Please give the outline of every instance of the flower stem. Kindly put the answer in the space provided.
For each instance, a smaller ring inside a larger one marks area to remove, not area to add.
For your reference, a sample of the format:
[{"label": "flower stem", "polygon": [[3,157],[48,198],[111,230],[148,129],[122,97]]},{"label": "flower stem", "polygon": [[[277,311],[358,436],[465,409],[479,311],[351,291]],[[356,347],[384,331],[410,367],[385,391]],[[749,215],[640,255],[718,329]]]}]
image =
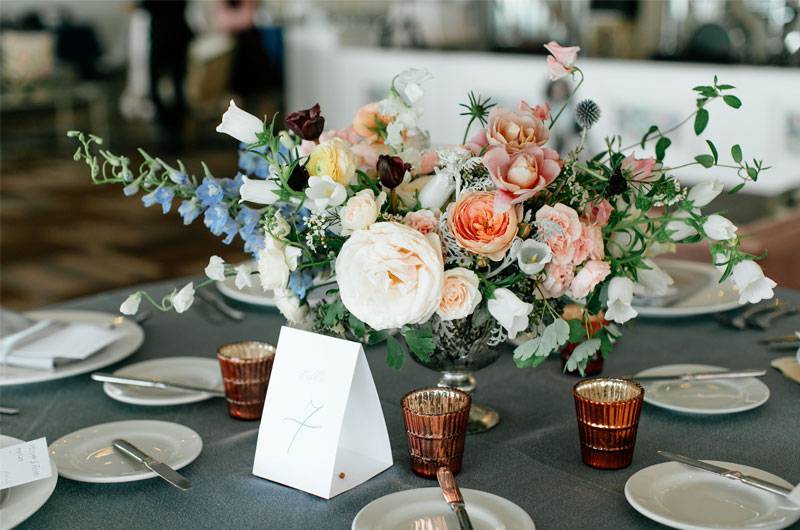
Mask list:
[{"label": "flower stem", "polygon": [[574,71],[580,74],[580,80],[570,93],[558,113],[552,118],[548,128],[551,130],[563,112],[569,104],[570,101],[580,87],[584,81],[584,75],[582,71],[577,67],[573,67]]}]

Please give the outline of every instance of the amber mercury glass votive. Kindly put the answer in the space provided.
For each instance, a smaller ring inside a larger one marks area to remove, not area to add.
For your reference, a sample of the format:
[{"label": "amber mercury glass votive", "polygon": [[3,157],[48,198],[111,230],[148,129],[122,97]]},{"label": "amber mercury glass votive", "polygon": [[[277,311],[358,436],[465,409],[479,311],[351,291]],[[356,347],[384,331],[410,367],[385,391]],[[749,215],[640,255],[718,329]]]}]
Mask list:
[{"label": "amber mercury glass votive", "polygon": [[412,470],[415,474],[427,478],[435,478],[438,467],[447,466],[455,476],[461,469],[464,446],[471,401],[470,394],[451,388],[437,388],[416,389],[401,398],[401,403],[407,435]]},{"label": "amber mercury glass votive", "polygon": [[608,378],[585,379],[573,387],[583,463],[592,467],[604,469],[619,469],[629,466],[632,460],[644,392],[643,387],[634,381]]},{"label": "amber mercury glass votive", "polygon": [[267,389],[275,354],[275,348],[270,344],[253,341],[248,341],[223,345],[218,349],[217,356],[220,364],[229,413],[231,417],[244,420],[256,420],[261,418]]}]

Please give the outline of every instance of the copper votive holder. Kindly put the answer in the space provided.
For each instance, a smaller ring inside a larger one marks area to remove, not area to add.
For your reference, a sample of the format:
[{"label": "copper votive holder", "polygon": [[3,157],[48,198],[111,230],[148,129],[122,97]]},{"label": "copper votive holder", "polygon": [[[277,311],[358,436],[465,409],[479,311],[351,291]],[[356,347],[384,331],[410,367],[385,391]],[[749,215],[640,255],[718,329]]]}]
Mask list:
[{"label": "copper votive holder", "polygon": [[619,469],[629,466],[632,462],[639,418],[643,401],[644,389],[636,381],[608,378],[593,378],[578,382],[573,389],[583,462],[592,467],[603,469]]},{"label": "copper votive holder", "polygon": [[261,418],[267,389],[275,354],[275,347],[269,344],[255,341],[249,341],[223,345],[218,350],[217,354],[222,374],[229,414],[234,418],[244,420],[256,420]]},{"label": "copper votive holder", "polygon": [[412,472],[426,478],[435,478],[438,467],[447,466],[455,476],[461,469],[466,432],[471,402],[470,394],[451,388],[436,388],[418,389],[408,393],[400,400],[407,434]]}]

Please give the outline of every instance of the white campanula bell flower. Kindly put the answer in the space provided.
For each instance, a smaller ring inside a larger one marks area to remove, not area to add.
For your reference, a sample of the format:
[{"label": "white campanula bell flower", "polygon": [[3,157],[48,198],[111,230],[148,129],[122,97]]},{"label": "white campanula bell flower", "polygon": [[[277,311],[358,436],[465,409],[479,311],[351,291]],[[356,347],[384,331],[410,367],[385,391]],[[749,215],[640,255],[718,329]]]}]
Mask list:
[{"label": "white campanula bell flower", "polygon": [[733,282],[740,294],[739,303],[756,303],[762,300],[771,299],[774,295],[773,288],[777,285],[776,282],[765,276],[760,266],[752,260],[748,260],[737,263],[733,268],[732,273]]},{"label": "white campanula bell flower", "polygon": [[605,318],[621,324],[636,317],[638,313],[631,305],[633,296],[634,286],[633,282],[629,278],[623,277],[615,277],[608,283],[608,296],[607,309],[605,313]]},{"label": "white campanula bell flower", "polygon": [[233,100],[231,99],[229,107],[223,115],[221,123],[217,126],[216,131],[222,133],[227,134],[246,144],[254,143],[258,141],[256,134],[263,131],[264,127],[263,121],[257,117],[237,107]]}]

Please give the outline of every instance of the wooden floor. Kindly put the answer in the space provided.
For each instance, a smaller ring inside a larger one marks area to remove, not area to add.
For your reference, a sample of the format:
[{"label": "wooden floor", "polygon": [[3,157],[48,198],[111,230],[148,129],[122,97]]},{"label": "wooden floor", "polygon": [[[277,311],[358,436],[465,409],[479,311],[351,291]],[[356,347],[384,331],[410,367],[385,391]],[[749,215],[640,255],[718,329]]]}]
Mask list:
[{"label": "wooden floor", "polygon": [[[9,162],[4,155],[0,184],[0,304],[13,309],[25,309],[110,289],[181,275],[202,273],[210,255],[217,254],[228,260],[241,260],[245,258],[238,241],[227,247],[208,232],[200,219],[186,227],[176,212],[162,216],[159,206],[144,208],[139,197],[125,197],[119,186],[96,186],[91,183],[86,166],[66,156],[26,157]],[[180,157],[193,171],[200,172],[199,160],[205,160],[217,177],[232,176],[236,174],[236,152],[230,149],[187,154]]]}]

